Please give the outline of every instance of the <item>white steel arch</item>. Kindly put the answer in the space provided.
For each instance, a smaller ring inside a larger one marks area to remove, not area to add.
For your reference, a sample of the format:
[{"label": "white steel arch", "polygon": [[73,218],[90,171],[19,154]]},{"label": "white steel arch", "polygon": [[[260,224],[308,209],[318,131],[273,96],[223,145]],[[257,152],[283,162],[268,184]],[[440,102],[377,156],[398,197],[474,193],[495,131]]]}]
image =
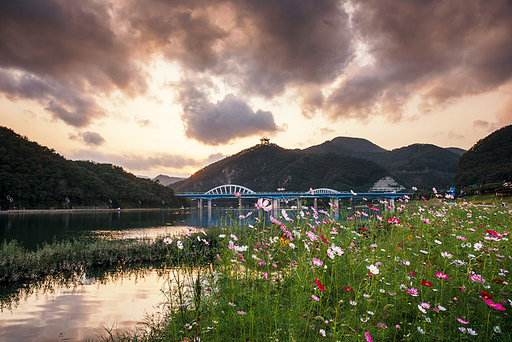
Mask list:
[{"label": "white steel arch", "polygon": [[341,192],[328,188],[319,188],[317,189],[313,189],[313,193],[316,194],[338,194]]},{"label": "white steel arch", "polygon": [[234,184],[226,184],[228,185],[224,185],[218,186],[204,193],[207,194],[234,194],[238,192],[244,194],[252,194],[256,193],[252,190],[246,187]]}]

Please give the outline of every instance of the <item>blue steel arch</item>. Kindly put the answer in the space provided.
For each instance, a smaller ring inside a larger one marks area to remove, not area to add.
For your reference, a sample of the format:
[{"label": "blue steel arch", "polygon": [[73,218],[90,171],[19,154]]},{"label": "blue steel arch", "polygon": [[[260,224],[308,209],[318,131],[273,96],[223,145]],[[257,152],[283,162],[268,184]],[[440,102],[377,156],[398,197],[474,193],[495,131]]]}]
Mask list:
[{"label": "blue steel arch", "polygon": [[252,190],[246,187],[240,185],[232,184],[228,184],[226,185],[221,185],[209,190],[209,191],[205,192],[205,194],[234,194],[238,192],[244,194],[254,194],[256,193]]}]

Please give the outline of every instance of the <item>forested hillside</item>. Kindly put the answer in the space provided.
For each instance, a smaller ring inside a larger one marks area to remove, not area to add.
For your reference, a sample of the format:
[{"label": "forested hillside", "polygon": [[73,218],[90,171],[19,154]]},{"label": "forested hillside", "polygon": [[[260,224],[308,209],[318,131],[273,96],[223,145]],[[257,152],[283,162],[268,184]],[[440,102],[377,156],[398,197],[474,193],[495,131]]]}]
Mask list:
[{"label": "forested hillside", "polygon": [[275,145],[256,145],[208,166],[197,172],[185,181],[174,184],[176,191],[206,191],[223,184],[237,184],[245,186],[255,191],[274,191],[278,188],[283,187],[288,191],[304,191],[312,187],[327,187],[342,191],[344,190],[367,191],[375,182],[390,174],[386,169],[371,161],[358,158],[347,157],[332,153],[315,155],[298,150],[288,150]]},{"label": "forested hillside", "polygon": [[503,181],[512,181],[512,124],[494,132],[485,138],[479,141],[464,154],[461,157],[458,166],[458,171],[455,177],[454,185],[460,188],[464,188],[471,185],[481,185],[491,183],[503,183]]},{"label": "forested hillside", "polygon": [[[109,164],[101,164],[88,161],[70,161],[59,155],[53,150],[30,141],[7,128],[0,126],[0,206],[4,210],[10,207],[25,208],[70,208],[74,206],[88,206],[131,207],[178,207],[182,204],[174,195],[173,190],[150,180],[138,178],[134,175],[125,171],[120,167]],[[7,196],[14,200],[10,203]]]}]

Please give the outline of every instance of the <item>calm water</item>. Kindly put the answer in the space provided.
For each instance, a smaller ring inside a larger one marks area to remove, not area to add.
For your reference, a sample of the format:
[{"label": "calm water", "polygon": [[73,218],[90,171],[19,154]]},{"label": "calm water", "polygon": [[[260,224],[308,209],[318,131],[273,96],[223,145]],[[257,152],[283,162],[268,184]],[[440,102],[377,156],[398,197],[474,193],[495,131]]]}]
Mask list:
[{"label": "calm water", "polygon": [[161,319],[167,297],[162,290],[168,278],[167,273],[163,268],[147,265],[140,268],[112,269],[105,268],[65,279],[51,278],[28,284],[5,287],[0,291],[0,342],[27,341],[72,341],[99,340],[99,336],[107,336],[106,328],[115,331],[135,330],[143,320],[151,319]]},{"label": "calm water", "polygon": [[[132,330],[148,315],[159,315],[161,308],[157,305],[166,300],[161,288],[166,283],[167,277],[162,265],[147,265],[139,268],[111,269],[107,268],[88,270],[86,274],[79,274],[69,279],[51,278],[28,284],[17,284],[7,287],[0,287],[0,342],[9,341],[73,341],[98,340],[98,336],[105,336],[106,329]],[[173,234],[187,226],[203,228],[219,222],[219,217],[227,214],[236,219],[238,211],[215,209],[208,215],[207,210],[191,210],[175,211],[165,210],[143,211],[116,211],[37,213],[28,213],[0,214],[0,241],[16,239],[29,249],[33,250],[44,242],[83,236],[95,238],[109,237],[122,238],[149,237]]]},{"label": "calm water", "polygon": [[208,210],[154,210],[132,211],[113,211],[37,213],[0,213],[0,242],[4,240],[9,241],[15,239],[28,249],[33,250],[44,242],[60,241],[69,238],[83,236],[97,238],[107,237],[122,238],[127,238],[162,235],[174,232],[188,226],[199,228],[204,228],[219,222],[219,216],[223,217],[230,212],[232,217],[237,217],[237,210],[215,209],[208,216]]}]

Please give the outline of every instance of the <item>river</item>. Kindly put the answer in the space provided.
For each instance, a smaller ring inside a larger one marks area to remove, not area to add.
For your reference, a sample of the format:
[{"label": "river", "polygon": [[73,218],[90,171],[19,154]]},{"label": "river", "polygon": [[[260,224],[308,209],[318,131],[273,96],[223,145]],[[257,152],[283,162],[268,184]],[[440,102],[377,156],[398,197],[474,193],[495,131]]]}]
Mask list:
[{"label": "river", "polygon": [[[137,329],[137,324],[150,317],[158,318],[162,309],[158,304],[166,301],[165,293],[161,290],[168,278],[162,264],[147,264],[122,268],[106,268],[91,270],[68,278],[56,277],[26,284],[17,284],[0,287],[0,341],[75,341],[98,340],[100,336],[106,336],[107,329],[132,330]],[[9,241],[15,239],[28,249],[35,250],[41,243],[80,237],[95,238],[129,238],[171,235],[186,227],[205,228],[212,224],[217,224],[222,217],[238,218],[238,211],[217,209],[212,211],[209,217],[207,210],[165,210],[36,212],[0,213],[0,240]]]}]

